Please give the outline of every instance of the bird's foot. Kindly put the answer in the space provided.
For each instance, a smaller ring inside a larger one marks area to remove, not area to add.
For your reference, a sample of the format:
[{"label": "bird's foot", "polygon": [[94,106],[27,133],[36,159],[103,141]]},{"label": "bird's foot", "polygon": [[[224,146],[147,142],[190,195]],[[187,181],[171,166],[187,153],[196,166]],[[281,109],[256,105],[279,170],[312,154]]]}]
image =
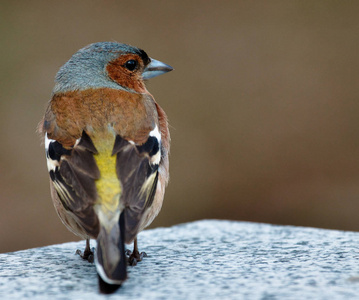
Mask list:
[{"label": "bird's foot", "polygon": [[134,266],[138,264],[136,263],[139,262],[145,257],[147,257],[147,254],[144,252],[134,251],[132,252],[131,250],[127,249],[125,252],[128,262],[130,266]]},{"label": "bird's foot", "polygon": [[76,254],[80,256],[82,259],[86,260],[91,263],[95,262],[94,261],[94,253],[95,249],[94,248],[90,249],[85,249],[83,253],[80,249],[76,250]]}]

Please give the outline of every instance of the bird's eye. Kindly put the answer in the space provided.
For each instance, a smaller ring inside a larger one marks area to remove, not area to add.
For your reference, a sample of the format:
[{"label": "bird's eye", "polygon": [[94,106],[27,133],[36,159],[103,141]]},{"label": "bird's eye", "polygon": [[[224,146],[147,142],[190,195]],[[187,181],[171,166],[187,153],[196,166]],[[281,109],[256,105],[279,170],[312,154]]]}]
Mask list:
[{"label": "bird's eye", "polygon": [[128,60],[125,64],[124,66],[130,71],[132,71],[136,69],[138,64],[136,60]]}]

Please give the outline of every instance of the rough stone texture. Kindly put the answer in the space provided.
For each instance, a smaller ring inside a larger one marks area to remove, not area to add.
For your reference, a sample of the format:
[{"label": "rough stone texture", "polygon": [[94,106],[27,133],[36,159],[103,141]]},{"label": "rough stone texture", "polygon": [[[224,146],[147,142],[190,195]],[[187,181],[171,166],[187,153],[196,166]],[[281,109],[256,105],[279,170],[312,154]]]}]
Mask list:
[{"label": "rough stone texture", "polygon": [[129,278],[125,283],[114,295],[108,296],[98,294],[96,269],[94,265],[84,261],[74,254],[77,248],[84,249],[85,242],[68,243],[4,254],[0,254],[0,298],[37,299],[207,299],[359,299],[359,233],[288,226],[277,226],[265,224],[211,220],[195,222],[172,227],[144,231],[139,236],[140,250],[147,252],[148,256],[136,266],[129,268]]}]

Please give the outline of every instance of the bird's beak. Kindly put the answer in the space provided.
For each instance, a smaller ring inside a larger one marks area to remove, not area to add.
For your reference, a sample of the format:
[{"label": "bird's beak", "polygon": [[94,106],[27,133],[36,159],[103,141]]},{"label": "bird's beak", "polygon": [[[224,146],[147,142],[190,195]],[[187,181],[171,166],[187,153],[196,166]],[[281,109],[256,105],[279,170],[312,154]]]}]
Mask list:
[{"label": "bird's beak", "polygon": [[148,79],[158,76],[173,70],[174,69],[170,66],[157,60],[151,58],[151,61],[144,70],[142,74],[143,79],[147,80]]}]

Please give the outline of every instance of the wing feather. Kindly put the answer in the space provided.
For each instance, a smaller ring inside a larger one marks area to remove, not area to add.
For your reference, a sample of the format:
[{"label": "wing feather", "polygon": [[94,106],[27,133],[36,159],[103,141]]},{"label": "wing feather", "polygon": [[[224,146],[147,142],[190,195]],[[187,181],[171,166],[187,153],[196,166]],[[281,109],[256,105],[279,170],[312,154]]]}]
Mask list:
[{"label": "wing feather", "polygon": [[99,229],[99,222],[93,206],[97,198],[97,192],[95,182],[100,176],[100,173],[93,156],[97,151],[88,135],[84,131],[81,137],[71,150],[64,148],[57,140],[48,140],[47,145],[47,159],[51,161],[49,171],[52,182],[64,209],[72,213],[78,223],[93,237],[97,236]]},{"label": "wing feather", "polygon": [[124,206],[125,238],[125,242],[129,244],[136,236],[140,227],[142,217],[147,209],[151,206],[156,188],[158,176],[158,165],[151,162],[151,157],[161,150],[159,146],[160,141],[152,139],[151,135],[145,144],[138,146],[124,139],[117,134],[112,154],[116,154],[116,171],[122,185],[123,189],[120,201]]}]

